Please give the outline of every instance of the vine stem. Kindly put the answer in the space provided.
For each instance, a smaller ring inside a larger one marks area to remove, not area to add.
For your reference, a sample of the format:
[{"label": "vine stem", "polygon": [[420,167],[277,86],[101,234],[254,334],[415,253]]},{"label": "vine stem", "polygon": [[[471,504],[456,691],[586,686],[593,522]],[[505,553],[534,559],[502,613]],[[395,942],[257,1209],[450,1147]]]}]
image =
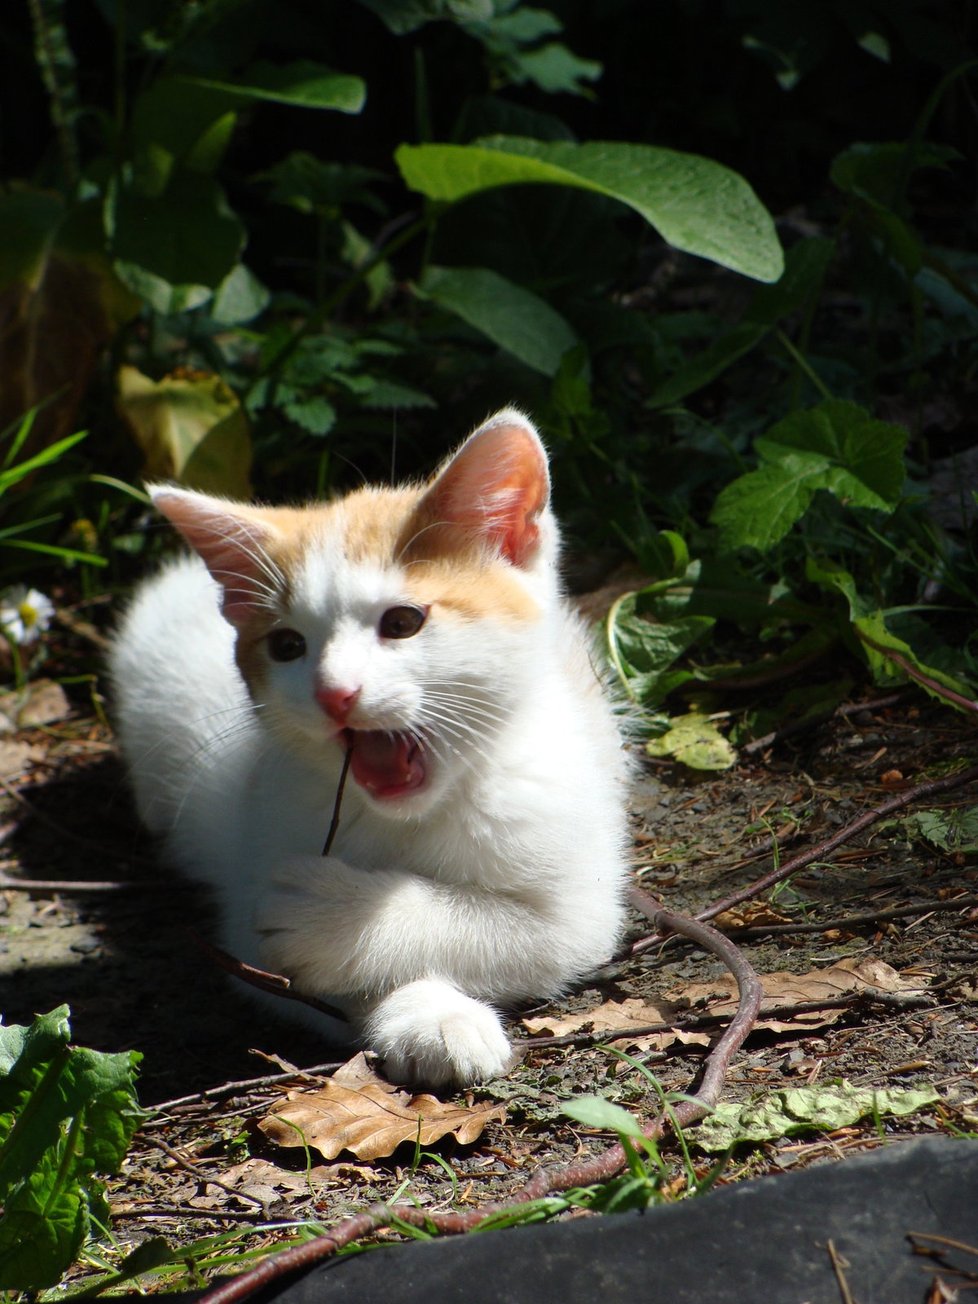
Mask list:
[{"label": "vine stem", "polygon": [[[235,1304],[285,1275],[311,1266],[379,1228],[399,1223],[447,1234],[465,1234],[492,1218],[552,1194],[610,1179],[626,1165],[626,1154],[619,1143],[591,1158],[568,1165],[551,1165],[540,1168],[526,1184],[505,1201],[494,1202],[464,1213],[429,1212],[408,1204],[378,1206],[342,1221],[327,1234],[268,1258],[252,1269],[202,1295],[199,1304]],[[697,1094],[684,1098],[666,1115],[659,1114],[642,1128],[649,1138],[660,1136],[669,1122],[674,1127],[685,1127],[707,1115],[717,1103],[732,1058],[755,1024],[763,990],[759,978],[739,949],[713,927],[666,910],[647,893],[637,888],[630,893],[634,904],[651,918],[656,929],[678,933],[715,954],[734,974],[740,993],[738,1012],[707,1058]]]}]

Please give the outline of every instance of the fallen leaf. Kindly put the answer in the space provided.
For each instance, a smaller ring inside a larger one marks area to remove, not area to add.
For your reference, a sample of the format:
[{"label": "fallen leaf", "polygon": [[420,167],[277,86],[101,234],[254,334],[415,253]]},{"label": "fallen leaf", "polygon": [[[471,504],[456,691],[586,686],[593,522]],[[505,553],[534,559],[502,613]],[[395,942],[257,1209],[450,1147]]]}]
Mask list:
[{"label": "fallen leaf", "polygon": [[652,757],[672,757],[691,768],[699,770],[727,770],[736,762],[736,751],[709,717],[694,711],[672,718],[667,733],[646,743],[646,750]]},{"label": "fallen leaf", "polygon": [[487,1103],[464,1106],[449,1105],[428,1094],[414,1095],[391,1085],[369,1070],[361,1054],[319,1088],[309,1091],[289,1091],[282,1104],[260,1122],[259,1127],[270,1140],[284,1147],[311,1146],[329,1160],[346,1149],[363,1161],[388,1156],[403,1142],[429,1145],[451,1133],[462,1145],[475,1141],[490,1120],[504,1120],[504,1107]]},{"label": "fallen leaf", "polygon": [[[860,959],[844,959],[829,967],[800,974],[781,972],[759,975],[764,991],[757,1028],[776,1031],[786,1031],[803,1024],[807,1027],[820,1026],[837,1021],[842,1012],[830,1009],[799,1014],[786,1021],[764,1017],[765,1011],[785,1005],[822,1000],[833,1001],[853,992],[871,989],[892,993],[924,990],[927,985],[918,978],[905,978],[889,965],[874,956]],[[686,985],[667,994],[672,999],[698,1005],[708,1001],[709,1013],[721,1016],[732,1015],[737,1009],[737,985],[732,975],[723,974],[708,982]]]},{"label": "fallen leaf", "polygon": [[931,1086],[916,1089],[894,1088],[885,1089],[859,1088],[845,1080],[833,1085],[786,1088],[767,1093],[747,1104],[721,1103],[700,1125],[686,1133],[687,1138],[702,1149],[712,1152],[722,1151],[737,1143],[773,1140],[798,1131],[816,1129],[830,1131],[849,1126],[868,1116],[907,1116],[939,1101],[939,1093]]},{"label": "fallen leaf", "polygon": [[[561,1017],[553,1015],[522,1019],[524,1026],[534,1034],[560,1036],[589,1028],[596,1033],[607,1031],[618,1034],[657,1024],[674,1025],[683,1009],[681,1004],[667,1000],[650,1002],[637,998],[627,998],[621,1001],[609,1000],[590,1010]],[[628,1045],[644,1050],[665,1049],[678,1041],[684,1044],[709,1044],[709,1034],[680,1031],[670,1027],[659,1033],[638,1033],[628,1038]]]},{"label": "fallen leaf", "polygon": [[[692,1007],[722,1018],[733,1015],[737,1007],[737,985],[732,975],[723,974],[707,982],[685,985],[668,992],[663,999],[651,1002],[636,998],[606,1001],[587,1011],[562,1016],[554,1014],[522,1019],[523,1025],[533,1034],[560,1036],[589,1029],[596,1033],[615,1033],[615,1040],[625,1040],[629,1030],[656,1024],[676,1025]],[[765,1011],[785,1005],[821,1000],[833,1001],[848,993],[871,988],[888,992],[922,991],[926,985],[919,977],[905,978],[885,962],[870,956],[859,960],[845,959],[830,967],[801,974],[778,972],[760,976],[764,993],[757,1028],[773,1031],[787,1031],[821,1026],[836,1021],[843,1012],[834,1010],[812,1011],[784,1020],[763,1017]],[[675,1043],[708,1045],[712,1038],[711,1033],[680,1030],[674,1026],[663,1032],[628,1035],[627,1044],[644,1050],[664,1050]]]},{"label": "fallen leaf", "polygon": [[712,925],[723,932],[758,926],[791,923],[791,918],[774,910],[769,904],[761,900],[743,902],[738,906],[722,912],[711,920]]}]

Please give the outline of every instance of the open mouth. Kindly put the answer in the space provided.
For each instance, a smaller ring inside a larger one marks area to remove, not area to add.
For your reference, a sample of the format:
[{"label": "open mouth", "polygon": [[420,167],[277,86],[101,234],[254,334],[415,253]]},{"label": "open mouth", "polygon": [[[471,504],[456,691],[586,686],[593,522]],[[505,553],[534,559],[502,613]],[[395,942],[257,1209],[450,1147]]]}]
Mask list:
[{"label": "open mouth", "polygon": [[356,730],[347,728],[339,735],[345,746],[351,749],[351,770],[354,780],[373,797],[384,800],[394,799],[418,790],[424,785],[428,776],[427,755],[422,739],[411,733],[370,730]]}]

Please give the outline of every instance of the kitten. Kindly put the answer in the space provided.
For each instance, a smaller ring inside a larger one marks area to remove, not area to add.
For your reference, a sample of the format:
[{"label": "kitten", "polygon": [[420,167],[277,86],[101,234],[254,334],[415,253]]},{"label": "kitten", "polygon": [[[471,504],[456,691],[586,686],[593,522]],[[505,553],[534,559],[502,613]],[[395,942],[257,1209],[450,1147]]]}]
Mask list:
[{"label": "kitten", "polygon": [[[480,427],[423,487],[363,488],[337,500],[297,509],[248,506],[165,485],[151,489],[155,504],[199,555],[170,565],[140,589],[115,641],[111,662],[121,744],[131,770],[140,814],[177,866],[216,888],[223,917],[223,945],[236,957],[289,976],[298,990],[341,1008],[351,1025],[306,1010],[335,1042],[359,1038],[380,1053],[392,1079],[445,1086],[488,1079],[505,1071],[512,1053],[496,1010],[529,997],[553,997],[611,955],[621,930],[626,872],[625,765],[615,722],[589,658],[587,636],[561,596],[546,454],[526,417],[507,408]],[[350,774],[330,855],[321,855],[346,749],[351,748]],[[279,1001],[292,1014],[304,1007]]]}]

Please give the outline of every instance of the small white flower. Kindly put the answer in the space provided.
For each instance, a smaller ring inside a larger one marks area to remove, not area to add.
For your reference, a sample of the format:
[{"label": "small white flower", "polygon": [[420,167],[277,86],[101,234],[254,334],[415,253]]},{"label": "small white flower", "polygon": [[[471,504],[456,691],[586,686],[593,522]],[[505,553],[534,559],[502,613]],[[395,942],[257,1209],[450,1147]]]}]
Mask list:
[{"label": "small white flower", "polygon": [[49,626],[54,615],[54,606],[47,596],[35,589],[29,589],[23,584],[9,587],[0,598],[0,627],[8,637],[19,645],[26,645],[37,641],[42,631]]}]

